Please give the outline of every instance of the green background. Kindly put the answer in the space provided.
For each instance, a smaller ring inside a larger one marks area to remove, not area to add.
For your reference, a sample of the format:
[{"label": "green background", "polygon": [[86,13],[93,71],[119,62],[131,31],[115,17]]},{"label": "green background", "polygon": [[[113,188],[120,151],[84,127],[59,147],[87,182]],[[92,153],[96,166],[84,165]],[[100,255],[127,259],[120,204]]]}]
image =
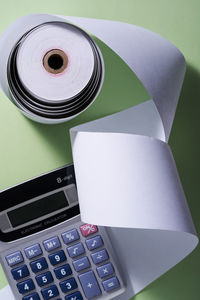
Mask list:
[{"label": "green background", "polygon": [[[50,13],[116,20],[127,22],[142,26],[159,33],[174,43],[184,53],[187,63],[187,70],[179,103],[170,139],[170,143],[198,233],[200,229],[199,216],[200,212],[199,195],[199,161],[200,145],[199,140],[200,84],[200,0],[194,0],[145,0],[114,0],[76,0],[36,1],[23,0],[15,1],[0,1],[1,8],[0,33],[4,31],[9,24],[22,15],[32,13]],[[104,86],[96,102],[85,112],[75,120],[71,121],[66,124],[54,126],[50,125],[40,125],[28,120],[20,114],[14,105],[8,101],[0,90],[0,189],[2,189],[65,164],[71,162],[71,153],[69,140],[68,129],[76,124],[97,118],[131,106],[148,99],[148,95],[135,77],[131,73],[127,66],[109,49],[98,41],[104,56],[106,68],[106,74]],[[200,300],[200,259],[199,246],[195,251],[183,261],[149,286],[139,294],[135,296],[133,300]],[[0,288],[6,285],[6,281],[3,272],[0,271]]]}]

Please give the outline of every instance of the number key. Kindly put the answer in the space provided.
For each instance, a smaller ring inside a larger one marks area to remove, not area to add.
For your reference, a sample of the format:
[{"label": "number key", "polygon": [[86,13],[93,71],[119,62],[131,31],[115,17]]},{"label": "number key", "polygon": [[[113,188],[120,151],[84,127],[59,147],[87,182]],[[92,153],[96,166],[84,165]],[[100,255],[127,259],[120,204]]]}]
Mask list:
[{"label": "number key", "polygon": [[45,285],[53,282],[53,278],[51,272],[47,272],[42,274],[41,274],[37,276],[36,275],[36,280],[39,286],[41,287]]},{"label": "number key", "polygon": [[23,300],[40,300],[40,298],[38,294],[39,293],[34,293],[27,296],[25,296],[24,295]]},{"label": "number key", "polygon": [[47,288],[41,290],[42,295],[44,299],[44,300],[48,300],[55,297],[59,295],[59,292],[56,286],[54,285],[52,286],[51,286]]},{"label": "number key", "polygon": [[65,259],[67,259],[65,254],[63,250],[61,250],[57,252],[49,255],[49,259],[50,261],[53,266],[63,262],[67,260]]},{"label": "number key", "polygon": [[62,266],[54,269],[55,274],[57,278],[57,279],[61,279],[68,276],[72,274],[72,272],[71,268],[69,264],[66,264]]},{"label": "number key", "polygon": [[34,273],[40,272],[48,268],[48,265],[45,258],[41,258],[37,260],[30,263],[31,268]]},{"label": "number key", "polygon": [[24,266],[21,266],[12,270],[11,272],[13,277],[15,280],[19,280],[24,278],[30,275],[29,271],[26,265],[22,265]]},{"label": "number key", "polygon": [[67,292],[77,288],[77,284],[74,278],[71,278],[67,280],[60,283],[61,290],[65,293],[67,293]]},{"label": "number key", "polygon": [[17,287],[19,291],[19,293],[24,294],[29,292],[35,289],[35,287],[34,283],[32,279],[28,279],[28,280],[21,282],[17,284]]}]

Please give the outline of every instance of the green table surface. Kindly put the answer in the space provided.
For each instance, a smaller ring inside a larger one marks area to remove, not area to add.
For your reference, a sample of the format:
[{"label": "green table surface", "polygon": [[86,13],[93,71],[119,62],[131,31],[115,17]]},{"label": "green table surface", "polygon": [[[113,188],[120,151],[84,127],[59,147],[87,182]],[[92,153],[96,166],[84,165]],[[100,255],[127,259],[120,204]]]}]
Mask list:
[{"label": "green table surface", "polygon": [[[200,151],[199,132],[200,90],[200,40],[199,36],[200,16],[200,0],[194,0],[136,0],[64,0],[50,1],[10,0],[4,1],[0,0],[1,11],[0,34],[4,31],[9,24],[22,15],[33,13],[47,13],[107,19],[122,21],[145,27],[159,33],[174,43],[183,53],[187,62],[187,70],[181,95],[170,139],[170,143],[195,224],[198,233],[200,229],[199,178],[199,155]],[[125,64],[105,45],[97,41],[103,53],[107,69],[103,88],[96,102],[79,117],[65,124],[53,126],[37,124],[25,118],[12,103],[8,101],[0,90],[0,189],[6,188],[29,178],[64,165],[72,161],[68,129],[74,125],[116,112],[148,99],[147,93]],[[137,300],[200,300],[200,259],[199,246],[191,255],[145,289],[133,298]],[[6,280],[0,268],[0,289],[6,285]]]}]

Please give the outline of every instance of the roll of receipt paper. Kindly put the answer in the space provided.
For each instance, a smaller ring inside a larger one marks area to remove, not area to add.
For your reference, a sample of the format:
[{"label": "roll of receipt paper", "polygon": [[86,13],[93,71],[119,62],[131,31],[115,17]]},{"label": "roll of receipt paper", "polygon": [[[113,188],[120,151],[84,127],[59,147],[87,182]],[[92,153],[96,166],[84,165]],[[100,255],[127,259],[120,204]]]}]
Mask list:
[{"label": "roll of receipt paper", "polygon": [[[65,17],[49,15],[30,15],[19,19],[6,30],[0,41],[1,86],[6,95],[16,103],[26,115],[38,121],[56,122],[62,115],[63,119],[74,117],[95,100],[103,82],[103,57],[93,40],[83,30],[97,37],[121,57],[140,80],[151,96],[150,100],[115,114],[71,128],[71,142],[82,221],[107,227],[111,241],[117,253],[126,285],[126,292],[117,299],[126,300],[137,293],[180,261],[196,247],[198,240],[191,216],[168,141],[185,72],[185,59],[177,48],[161,36],[143,28],[120,22],[72,17]],[[70,38],[78,35],[77,44],[72,44],[70,50],[65,50],[65,37],[62,44],[54,46],[55,40],[51,40],[51,30],[59,31],[59,37],[65,34]],[[63,63],[53,70],[48,54],[61,56]],[[31,61],[29,65],[29,50],[33,47],[32,58],[37,52],[40,58],[32,72]],[[90,101],[78,111],[72,110],[68,116],[68,109],[72,104],[80,106],[88,96]],[[56,91],[51,84],[55,78],[60,86],[65,79],[68,87]],[[43,84],[38,83],[38,75],[42,68]],[[18,73],[17,86],[13,86],[16,77],[16,69]],[[62,70],[60,74],[54,74],[66,65],[66,71]],[[79,68],[76,59],[77,52],[80,62]],[[73,75],[79,84],[73,84]],[[89,91],[84,94],[87,85]],[[67,72],[72,75],[67,78]],[[89,93],[94,93],[90,99]],[[43,43],[45,39],[50,43]]]},{"label": "roll of receipt paper", "polygon": [[34,120],[44,123],[59,123],[68,120],[77,115],[88,107],[96,97],[100,89],[103,77],[102,59],[98,48],[92,39],[83,31],[77,27],[65,22],[56,22],[54,21],[41,24],[25,32],[13,47],[10,53],[7,64],[7,71],[8,83],[12,99],[25,115]]}]

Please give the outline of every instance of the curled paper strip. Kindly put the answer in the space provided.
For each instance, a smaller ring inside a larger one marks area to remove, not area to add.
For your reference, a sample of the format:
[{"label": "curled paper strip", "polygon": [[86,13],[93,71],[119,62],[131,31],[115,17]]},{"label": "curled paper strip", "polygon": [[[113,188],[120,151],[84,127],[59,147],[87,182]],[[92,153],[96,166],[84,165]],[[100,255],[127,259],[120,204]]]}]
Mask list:
[{"label": "curled paper strip", "polygon": [[114,246],[117,250],[127,283],[126,293],[118,299],[128,299],[180,261],[194,249],[197,244],[198,240],[187,203],[170,148],[167,143],[172,125],[185,71],[185,61],[178,49],[162,37],[148,30],[128,24],[117,22],[65,17],[69,20],[87,30],[105,43],[121,57],[138,77],[153,99],[144,103],[121,112],[71,129],[71,134],[73,154],[82,219],[87,222],[95,223],[106,226],[110,226],[109,231]]},{"label": "curled paper strip", "polygon": [[[0,45],[2,60],[6,62],[13,45],[26,31],[45,22],[54,21],[64,21],[71,22],[99,38],[120,56],[137,76],[151,95],[152,99],[139,105],[107,117],[72,128],[71,135],[73,155],[82,220],[86,222],[104,226],[108,226],[108,230],[113,245],[116,250],[126,286],[126,293],[116,299],[126,300],[137,293],[180,261],[194,249],[198,242],[195,230],[187,203],[170,148],[167,144],[185,72],[185,61],[178,49],[162,37],[148,30],[129,24],[111,21],[46,15],[31,15],[19,19],[5,32]],[[2,64],[2,70],[0,80],[4,92],[8,95],[7,82],[3,75],[7,65]],[[2,43],[6,44],[6,49],[2,50]]]}]

